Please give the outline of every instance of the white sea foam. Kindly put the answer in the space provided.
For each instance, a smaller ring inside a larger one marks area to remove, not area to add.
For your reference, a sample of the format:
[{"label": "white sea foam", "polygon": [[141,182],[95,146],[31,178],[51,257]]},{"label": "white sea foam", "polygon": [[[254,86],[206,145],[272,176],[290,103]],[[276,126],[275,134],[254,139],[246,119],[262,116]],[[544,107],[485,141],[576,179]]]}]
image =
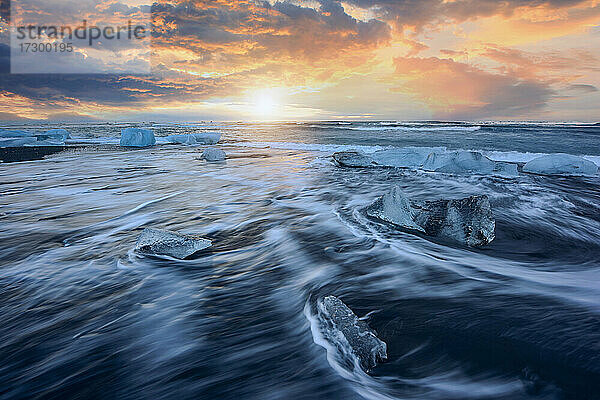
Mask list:
[{"label": "white sea foam", "polygon": [[345,129],[367,131],[403,131],[407,132],[418,131],[426,132],[431,131],[447,131],[468,132],[472,132],[480,130],[482,126],[394,126],[385,125],[381,126],[366,126],[348,127],[337,127],[335,128]]}]

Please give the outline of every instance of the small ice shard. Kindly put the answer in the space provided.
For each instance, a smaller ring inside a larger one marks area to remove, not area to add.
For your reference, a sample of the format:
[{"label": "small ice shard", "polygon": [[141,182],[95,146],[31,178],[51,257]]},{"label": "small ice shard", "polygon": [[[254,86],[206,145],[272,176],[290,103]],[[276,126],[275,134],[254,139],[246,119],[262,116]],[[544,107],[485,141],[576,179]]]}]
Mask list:
[{"label": "small ice shard", "polygon": [[526,163],[522,170],[525,172],[543,175],[556,175],[579,176],[587,176],[596,175],[598,172],[598,166],[593,162],[577,156],[566,154],[553,154],[549,155],[545,155],[534,159]]},{"label": "small ice shard", "polygon": [[404,196],[398,187],[394,187],[391,192],[378,199],[365,210],[368,216],[393,224],[404,229],[423,232],[425,235],[463,244],[472,247],[484,246],[495,239],[495,223],[488,197],[484,195],[474,196],[456,200],[410,201]]},{"label": "small ice shard", "polygon": [[208,148],[203,151],[202,156],[205,160],[210,161],[222,161],[226,159],[226,154],[223,150],[216,148]]},{"label": "small ice shard", "polygon": [[337,164],[343,167],[352,167],[354,168],[369,167],[373,166],[373,159],[366,155],[360,152],[354,151],[345,151],[341,152],[337,152],[333,154],[333,158]]},{"label": "small ice shard", "polygon": [[68,131],[64,129],[51,129],[42,134],[37,134],[35,135],[39,141],[49,140],[55,142],[63,142],[71,136]]},{"label": "small ice shard", "polygon": [[375,332],[368,327],[367,323],[359,319],[350,308],[345,305],[341,300],[333,296],[327,296],[318,305],[319,317],[326,324],[328,331],[327,338],[337,346],[344,346],[342,336],[350,347],[353,353],[358,359],[363,369],[367,371],[375,367],[378,363],[387,359],[387,344],[377,337]]},{"label": "small ice shard", "polygon": [[174,135],[170,135],[165,138],[168,142],[178,144],[197,145],[202,144],[207,145],[216,144],[220,141],[221,133],[217,132],[205,132],[201,133],[184,134]]},{"label": "small ice shard", "polygon": [[494,162],[480,153],[472,151],[456,151],[452,152],[439,153],[435,152],[429,155],[423,165],[423,169],[427,171],[431,171],[449,173],[465,173],[469,172],[481,174],[491,174],[494,170]]},{"label": "small ice shard", "polygon": [[372,158],[377,165],[390,167],[403,168],[417,169],[421,168],[427,159],[428,155],[434,152],[444,152],[445,148],[440,147],[436,148],[430,147],[404,147],[406,148],[380,150],[373,153]]},{"label": "small ice shard", "polygon": [[121,134],[120,145],[126,147],[145,147],[152,146],[157,142],[152,131],[148,129],[136,128],[126,128],[121,130]]},{"label": "small ice shard", "polygon": [[420,226],[416,224],[412,216],[413,212],[409,199],[405,196],[399,187],[395,186],[390,192],[379,198],[371,205],[367,208],[366,212],[370,216],[402,227],[411,230],[419,231],[425,233],[425,230]]},{"label": "small ice shard", "polygon": [[211,241],[196,235],[181,234],[177,232],[160,229],[150,228],[145,228],[140,235],[137,241],[135,249],[140,252],[150,254],[165,255],[180,259],[184,259],[199,251],[209,247],[212,245]]}]

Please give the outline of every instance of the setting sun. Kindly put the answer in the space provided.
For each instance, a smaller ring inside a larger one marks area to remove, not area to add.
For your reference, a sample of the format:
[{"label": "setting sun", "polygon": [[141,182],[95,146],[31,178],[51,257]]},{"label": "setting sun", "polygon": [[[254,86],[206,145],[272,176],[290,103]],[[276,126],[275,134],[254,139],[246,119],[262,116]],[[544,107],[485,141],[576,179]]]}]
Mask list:
[{"label": "setting sun", "polygon": [[276,92],[272,89],[266,89],[264,90],[260,90],[254,93],[252,101],[254,112],[258,119],[270,119],[275,118],[280,110],[280,106],[278,97]]}]

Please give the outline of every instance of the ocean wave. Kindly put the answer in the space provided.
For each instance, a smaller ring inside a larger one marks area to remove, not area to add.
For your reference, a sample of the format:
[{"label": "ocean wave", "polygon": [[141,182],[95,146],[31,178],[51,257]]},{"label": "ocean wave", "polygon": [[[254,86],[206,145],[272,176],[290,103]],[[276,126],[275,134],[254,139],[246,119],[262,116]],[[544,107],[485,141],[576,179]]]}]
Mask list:
[{"label": "ocean wave", "polygon": [[290,150],[312,151],[321,152],[328,152],[330,153],[342,151],[361,151],[367,153],[372,153],[376,151],[385,149],[388,147],[375,145],[374,146],[364,145],[348,145],[326,144],[311,143],[289,142],[235,142],[228,145],[241,147],[260,148],[268,148]]},{"label": "ocean wave", "polygon": [[387,131],[391,130],[396,131],[421,131],[425,132],[432,131],[449,131],[472,132],[477,131],[481,129],[481,126],[393,126],[386,125],[382,126],[355,127],[341,128],[344,129],[358,130],[373,131]]},{"label": "ocean wave", "polygon": [[480,130],[482,126],[464,125],[449,125],[433,126],[429,124],[425,125],[416,123],[390,122],[379,122],[374,125],[370,123],[351,123],[339,122],[334,124],[330,123],[314,123],[309,125],[305,125],[306,128],[323,129],[337,129],[346,130],[369,131],[388,131],[411,132],[447,131],[450,132],[472,132]]}]

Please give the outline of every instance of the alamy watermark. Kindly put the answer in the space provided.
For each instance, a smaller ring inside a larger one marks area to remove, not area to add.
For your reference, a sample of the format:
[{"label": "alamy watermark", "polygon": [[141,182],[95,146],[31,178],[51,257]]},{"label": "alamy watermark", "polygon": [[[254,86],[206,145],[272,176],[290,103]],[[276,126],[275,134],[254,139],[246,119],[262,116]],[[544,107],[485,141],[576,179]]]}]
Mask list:
[{"label": "alamy watermark", "polygon": [[74,2],[70,0],[54,0],[50,3],[46,0],[11,0],[11,73],[134,73],[146,74],[150,72],[151,37],[150,12],[150,5],[145,5],[139,0],[123,0],[119,3],[112,3],[105,0],[96,0],[85,2]]}]

